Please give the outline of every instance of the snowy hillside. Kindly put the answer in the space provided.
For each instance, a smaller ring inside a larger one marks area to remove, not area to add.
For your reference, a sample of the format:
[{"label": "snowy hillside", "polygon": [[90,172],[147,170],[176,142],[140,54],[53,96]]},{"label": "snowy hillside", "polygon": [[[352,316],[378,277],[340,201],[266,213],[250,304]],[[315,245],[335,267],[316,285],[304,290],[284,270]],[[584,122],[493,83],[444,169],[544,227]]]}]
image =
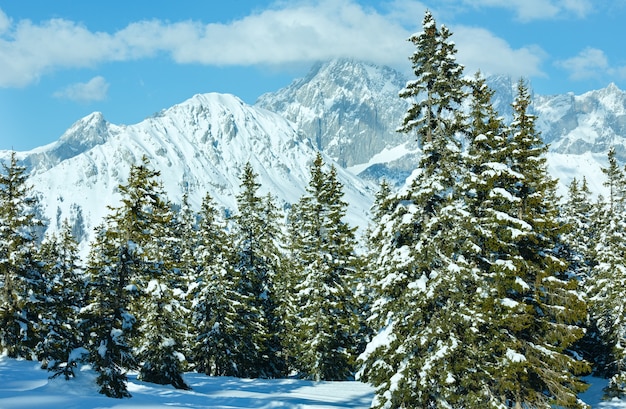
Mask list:
[{"label": "snowy hillside", "polygon": [[[283,206],[296,202],[303,193],[309,179],[309,167],[317,152],[311,144],[291,123],[274,113],[247,105],[232,95],[206,94],[195,96],[135,125],[119,126],[107,123],[100,114],[92,114],[73,125],[58,142],[19,155],[32,170],[30,181],[40,194],[43,214],[49,219],[51,227],[54,231],[67,216],[75,223],[84,225],[84,232],[90,233],[108,212],[107,206],[116,205],[119,198],[117,186],[126,181],[130,165],[138,162],[144,154],[148,157],[153,168],[160,170],[164,187],[173,202],[180,203],[184,191],[189,193],[191,203],[197,207],[208,191],[223,209],[235,210],[235,195],[239,192],[240,178],[244,164],[250,162],[262,184],[261,193],[271,192]],[[345,198],[350,204],[348,222],[354,225],[366,226],[374,188],[339,167],[339,181],[344,184]]]},{"label": "snowy hillside", "polygon": [[[268,409],[273,408],[296,409],[368,409],[374,396],[373,387],[357,382],[317,382],[289,379],[272,380],[250,379],[240,379],[228,377],[208,377],[202,374],[188,373],[185,378],[193,389],[189,391],[177,390],[169,386],[163,386],[137,381],[135,376],[130,376],[128,388],[133,395],[130,399],[119,400],[108,398],[98,393],[94,380],[95,373],[88,369],[81,371],[76,379],[69,381],[58,379],[49,380],[47,371],[41,370],[38,363],[30,361],[18,361],[4,357],[0,359],[0,407],[4,409],[40,409],[139,408],[240,409]],[[579,397],[593,408],[604,409],[626,409],[626,401],[602,401],[602,390],[607,380],[587,378],[591,388]]]}]

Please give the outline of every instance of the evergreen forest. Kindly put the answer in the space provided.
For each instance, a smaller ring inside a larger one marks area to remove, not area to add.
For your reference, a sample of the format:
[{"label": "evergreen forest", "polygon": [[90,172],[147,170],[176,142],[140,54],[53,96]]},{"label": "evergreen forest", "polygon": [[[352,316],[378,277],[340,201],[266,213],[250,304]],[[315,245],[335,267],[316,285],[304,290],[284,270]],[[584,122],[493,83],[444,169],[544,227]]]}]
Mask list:
[{"label": "evergreen forest", "polygon": [[241,174],[236,208],[226,214],[207,193],[199,209],[193,209],[185,196],[180,204],[171,202],[148,158],[132,166],[126,183],[119,186],[122,199],[97,228],[86,259],[79,256],[79,245],[67,221],[59,233],[41,235],[45,224],[37,218],[37,199],[15,154],[0,170],[0,350],[9,357],[36,361],[53,376],[71,380],[83,364],[92,366],[100,392],[113,398],[129,397],[126,374],[135,370],[140,380],[186,389],[184,371],[247,378],[280,378],[292,376],[314,380],[360,380],[376,387],[372,408],[587,408],[577,395],[587,388],[582,377],[591,373],[609,379],[606,398],[626,396],[626,173],[610,150],[604,174],[609,196],[593,197],[585,180],[573,180],[566,198],[556,196],[556,181],[548,175],[545,155],[547,148],[536,129],[528,83],[519,80],[511,121],[505,122],[491,103],[493,94],[480,73],[467,77],[458,61],[451,31],[425,12],[422,31],[409,38],[415,50],[410,59],[415,76],[398,95],[412,103],[397,131],[417,140],[423,152],[419,164],[401,190],[382,182],[371,212],[371,222],[362,238],[343,220],[348,207],[335,168],[325,163],[321,153],[311,159],[309,184],[304,195],[287,209],[280,209],[271,193],[264,196],[254,168],[248,163]]}]

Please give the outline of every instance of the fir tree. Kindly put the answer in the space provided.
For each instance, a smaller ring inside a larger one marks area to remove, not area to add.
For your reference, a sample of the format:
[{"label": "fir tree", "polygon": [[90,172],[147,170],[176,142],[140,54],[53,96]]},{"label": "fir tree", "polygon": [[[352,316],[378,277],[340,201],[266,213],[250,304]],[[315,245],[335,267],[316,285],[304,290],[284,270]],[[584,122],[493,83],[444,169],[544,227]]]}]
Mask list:
[{"label": "fir tree", "polygon": [[189,201],[189,197],[186,192],[183,196],[179,211],[175,212],[171,237],[173,261],[173,271],[175,279],[175,290],[182,309],[184,313],[182,320],[185,330],[184,330],[181,353],[187,358],[187,363],[192,365],[193,349],[195,345],[195,335],[192,329],[194,325],[193,320],[193,300],[191,288],[201,273],[201,261],[197,255],[200,244],[200,237],[198,229],[199,215],[193,210]]},{"label": "fir tree", "polygon": [[[98,375],[96,381],[100,388],[99,392],[109,397],[122,398],[131,396],[127,389],[126,370],[138,368],[137,362],[129,341],[136,327],[136,318],[129,312],[132,295],[135,291],[131,284],[131,272],[135,261],[130,253],[128,242],[123,240],[115,229],[115,225],[102,225],[96,231],[95,240],[91,247],[87,268],[89,279],[89,304],[81,313],[83,334],[89,354],[88,360]],[[109,219],[108,224],[113,222]]]},{"label": "fir tree", "polygon": [[241,178],[241,191],[237,196],[238,211],[234,218],[233,235],[236,252],[234,260],[235,278],[241,303],[238,308],[240,342],[236,359],[239,376],[254,377],[275,377],[284,372],[284,365],[280,360],[281,351],[274,334],[277,324],[274,284],[275,275],[280,266],[280,254],[275,242],[277,237],[276,210],[270,195],[265,202],[258,192],[260,185],[256,180],[257,176],[252,169],[251,165],[247,162]]},{"label": "fir tree", "polygon": [[189,389],[182,378],[183,365],[186,359],[181,352],[185,334],[183,323],[184,312],[182,303],[183,293],[180,288],[182,279],[177,268],[178,254],[177,240],[174,236],[173,214],[165,193],[158,179],[160,172],[150,169],[148,159],[144,156],[141,164],[132,166],[127,184],[119,187],[122,197],[122,206],[115,211],[114,216],[123,235],[129,244],[134,261],[131,282],[137,292],[131,301],[131,312],[137,319],[137,335],[132,339],[141,366],[138,379],[159,384],[170,384],[179,389]]},{"label": "fir tree", "polygon": [[40,325],[38,316],[41,306],[41,295],[46,289],[37,257],[37,238],[36,229],[44,224],[36,218],[35,209],[37,202],[27,182],[27,176],[25,167],[18,165],[16,154],[12,152],[8,165],[2,162],[3,171],[0,175],[0,341],[0,348],[10,357],[34,358],[34,349],[40,339],[38,333]]},{"label": "fir tree", "polygon": [[66,219],[62,225],[60,236],[53,234],[41,244],[40,257],[43,261],[46,281],[46,288],[44,306],[42,310],[42,339],[37,348],[38,358],[42,363],[42,367],[47,369],[53,373],[52,377],[63,376],[66,380],[75,376],[76,367],[81,356],[76,350],[81,347],[81,336],[78,326],[79,322],[78,317],[80,311],[85,305],[85,283],[78,253],[78,244],[72,234],[72,228]]},{"label": "fir tree", "polygon": [[623,301],[626,294],[626,266],[624,262],[626,237],[625,209],[626,199],[626,173],[618,166],[615,156],[615,150],[611,149],[608,155],[608,167],[602,169],[607,179],[605,183],[610,192],[605,204],[601,202],[602,210],[598,217],[599,223],[599,231],[594,251],[597,264],[593,268],[588,281],[588,294],[590,301],[591,324],[598,328],[598,346],[604,347],[596,358],[597,371],[611,377],[609,384],[605,390],[607,397],[623,397],[626,393],[626,314]]},{"label": "fir tree", "polygon": [[288,365],[284,347],[285,343],[285,328],[281,306],[287,299],[283,298],[285,294],[281,289],[280,281],[285,275],[285,269],[288,268],[281,246],[284,242],[283,234],[278,223],[280,215],[279,210],[271,193],[267,193],[262,203],[261,216],[263,234],[259,237],[261,253],[266,270],[265,293],[261,300],[261,307],[265,315],[268,335],[264,349],[267,355],[266,368],[266,377],[280,377],[288,375]]},{"label": "fir tree", "polygon": [[234,355],[237,350],[239,336],[236,324],[238,320],[236,307],[241,303],[233,281],[232,252],[233,246],[226,232],[226,226],[220,218],[211,197],[207,194],[203,200],[199,216],[199,242],[197,253],[200,269],[195,279],[191,284],[189,294],[192,299],[193,340],[192,359],[196,370],[212,376],[237,376],[237,365]]},{"label": "fir tree", "polygon": [[597,229],[594,222],[595,209],[591,201],[591,194],[585,177],[580,183],[575,177],[569,184],[567,200],[563,206],[562,217],[567,229],[562,236],[562,240],[566,248],[567,255],[570,262],[570,269],[573,270],[580,279],[584,279],[589,276],[590,270],[595,264],[594,255],[592,250],[593,244],[597,239]]},{"label": "fir tree", "polygon": [[474,299],[478,286],[475,268],[465,256],[472,244],[472,237],[467,236],[472,220],[466,208],[458,184],[465,165],[460,151],[459,133],[467,132],[460,106],[467,97],[461,66],[454,61],[455,50],[446,27],[438,29],[431,14],[426,12],[423,23],[424,30],[410,39],[418,48],[412,58],[416,78],[399,95],[415,99],[400,130],[404,132],[415,131],[423,151],[419,166],[412,176],[412,181],[406,190],[383,202],[385,209],[372,233],[379,253],[375,259],[374,284],[378,298],[373,307],[373,317],[382,327],[361,357],[363,364],[360,374],[361,379],[372,383],[378,388],[373,407],[435,407],[449,405],[453,407],[477,407],[478,402],[484,403],[484,397],[474,386],[475,351],[467,345],[473,345],[477,332],[472,318],[477,316]]},{"label": "fir tree", "polygon": [[518,94],[513,105],[514,117],[510,127],[511,137],[509,141],[508,162],[511,171],[502,192],[504,200],[496,208],[501,233],[496,233],[496,237],[503,237],[507,239],[495,248],[494,288],[502,306],[497,316],[500,333],[507,335],[501,341],[503,351],[492,371],[499,374],[494,390],[507,401],[520,407],[527,406],[551,408],[553,404],[568,407],[585,407],[576,397],[587,386],[577,377],[588,370],[588,364],[569,355],[568,348],[583,335],[582,327],[586,318],[586,306],[579,292],[578,281],[569,273],[567,261],[559,257],[559,237],[564,227],[559,223],[555,181],[548,176],[545,155],[547,149],[535,127],[535,118],[530,112],[531,97],[526,82],[519,80]]},{"label": "fir tree", "polygon": [[296,207],[298,214],[292,214],[292,223],[298,227],[291,232],[296,235],[291,238],[293,264],[297,275],[296,294],[297,316],[293,330],[293,340],[298,348],[295,361],[301,376],[318,380],[345,380],[353,375],[357,341],[358,322],[356,322],[355,281],[358,263],[355,253],[354,229],[342,220],[345,215],[347,203],[342,200],[343,192],[334,167],[327,172],[323,171],[324,163],[319,153],[311,166],[311,176],[306,195],[302,197]]},{"label": "fir tree", "polygon": [[93,249],[89,268],[92,272],[92,302],[87,321],[89,333],[93,333],[94,342],[90,345],[90,359],[99,375],[98,382],[101,386],[101,392],[109,396],[122,397],[127,396],[125,370],[134,368],[140,364],[139,378],[145,381],[172,385],[178,388],[187,388],[181,375],[184,358],[180,351],[184,337],[180,300],[182,292],[177,291],[180,277],[175,274],[175,258],[172,242],[172,215],[170,206],[157,179],[160,173],[149,168],[149,160],[144,156],[141,165],[132,165],[127,183],[119,187],[122,197],[122,204],[107,217]]},{"label": "fir tree", "polygon": [[572,348],[593,364],[593,373],[597,376],[607,376],[609,369],[608,363],[612,361],[612,351],[607,339],[603,337],[595,318],[589,290],[593,288],[593,272],[598,264],[595,251],[595,243],[600,239],[601,227],[600,219],[604,223],[605,205],[602,198],[595,206],[591,201],[591,194],[585,177],[580,183],[575,177],[569,185],[567,200],[563,206],[562,217],[566,230],[562,235],[564,257],[569,261],[569,269],[582,283],[589,306],[589,311],[585,335]]},{"label": "fir tree", "polygon": [[[530,98],[523,82],[514,106],[515,118],[509,130],[505,128],[490,104],[491,93],[479,76],[473,83],[469,122],[464,123],[460,108],[466,83],[460,78],[460,69],[451,70],[454,48],[445,29],[438,31],[428,11],[424,20],[424,31],[412,38],[419,47],[415,55],[417,80],[409,83],[408,88],[421,89],[421,99],[410,108],[401,131],[415,130],[423,147],[423,156],[408,188],[383,203],[391,204],[390,210],[378,215],[380,220],[372,231],[379,250],[374,275],[378,298],[373,307],[373,318],[383,326],[362,355],[361,377],[378,387],[373,407],[395,408],[408,407],[550,407],[554,404],[569,407],[581,406],[575,395],[584,388],[577,375],[587,369],[587,365],[567,355],[566,349],[582,335],[581,325],[585,316],[585,307],[577,290],[577,281],[568,276],[567,265],[557,254],[558,236],[561,232],[555,205],[554,181],[548,178],[543,154],[546,149],[534,128],[534,117],[528,113]],[[424,111],[424,107],[432,106],[430,90],[445,90],[452,95],[435,99],[438,109]],[[463,134],[469,137],[468,157],[461,156],[459,140]],[[438,79],[448,85],[435,86]]]}]

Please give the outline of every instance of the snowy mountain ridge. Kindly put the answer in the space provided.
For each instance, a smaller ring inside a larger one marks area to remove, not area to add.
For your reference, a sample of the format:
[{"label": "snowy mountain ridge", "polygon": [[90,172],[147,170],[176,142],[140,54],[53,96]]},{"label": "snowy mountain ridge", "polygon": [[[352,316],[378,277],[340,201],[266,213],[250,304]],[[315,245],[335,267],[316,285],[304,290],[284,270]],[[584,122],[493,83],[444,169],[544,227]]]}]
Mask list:
[{"label": "snowy mountain ridge", "polygon": [[[420,150],[413,139],[396,131],[408,108],[408,103],[397,96],[408,80],[403,74],[393,69],[359,61],[340,59],[314,67],[308,75],[278,92],[261,96],[256,105],[275,111],[296,124],[299,129],[316,141],[318,146],[339,162],[366,179],[377,180],[384,177],[400,185],[417,163]],[[600,168],[606,164],[606,155],[610,146],[616,146],[619,160],[626,162],[626,94],[611,83],[608,87],[578,96],[571,94],[546,96],[534,95],[532,108],[537,116],[537,127],[546,143],[551,144],[548,159],[551,174],[560,180],[560,194],[565,193],[565,187],[574,176],[580,179],[586,175],[588,179],[599,175],[601,179],[588,181],[598,194],[603,192]],[[511,120],[512,110],[511,105],[516,95],[517,79],[501,75],[487,78],[487,83],[495,92],[493,103],[498,112],[507,120]]]},{"label": "snowy mountain ridge", "polygon": [[[53,231],[58,229],[63,219],[68,218],[75,225],[81,225],[86,240],[109,211],[107,206],[116,206],[119,200],[118,186],[125,183],[131,164],[138,163],[143,155],[147,156],[152,167],[160,171],[164,189],[174,203],[181,203],[183,194],[188,193],[190,202],[196,209],[207,192],[212,196],[222,210],[227,213],[236,209],[235,195],[239,192],[240,179],[245,163],[250,162],[261,184],[261,193],[271,192],[280,206],[286,207],[295,202],[303,195],[309,180],[309,167],[317,152],[310,142],[289,122],[275,113],[247,105],[236,96],[211,93],[197,95],[135,125],[120,126],[107,123],[101,114],[92,114],[76,122],[59,141],[30,152],[23,152],[18,155],[31,169],[30,181],[39,195],[43,214],[49,221]],[[365,226],[374,188],[338,166],[338,179],[344,184],[345,200],[352,204],[348,220],[351,224]],[[327,165],[334,165],[332,159],[326,158]]]},{"label": "snowy mountain ridge", "polygon": [[539,126],[547,143],[551,144],[552,151],[562,153],[581,154],[585,152],[600,153],[605,154],[612,145],[616,148],[616,152],[621,161],[626,161],[626,92],[619,89],[613,82],[603,89],[591,91],[578,96],[570,93],[564,95],[546,96],[538,96],[535,100],[535,106],[539,119]]},{"label": "snowy mountain ridge", "polygon": [[[42,211],[54,230],[66,216],[87,236],[108,212],[107,206],[116,204],[119,199],[117,188],[126,179],[130,165],[146,155],[161,173],[164,187],[173,202],[180,202],[183,192],[188,192],[193,206],[197,207],[206,192],[210,193],[225,212],[234,209],[243,165],[249,160],[259,177],[263,193],[271,192],[285,208],[299,199],[308,183],[309,164],[318,149],[324,151],[327,164],[336,164],[345,188],[349,222],[353,225],[366,226],[375,186],[371,183],[384,177],[400,186],[415,167],[421,152],[412,137],[395,132],[408,108],[408,103],[397,96],[407,81],[404,75],[390,68],[353,60],[339,59],[315,65],[307,76],[276,92],[261,96],[253,107],[234,96],[214,93],[197,95],[133,125],[117,125],[107,122],[102,113],[95,112],[76,122],[56,142],[16,155],[31,173],[30,181],[41,198]],[[608,148],[615,145],[620,160],[626,160],[626,93],[612,84],[605,88],[579,95],[534,96],[534,110],[538,117],[537,125],[545,141],[550,144],[548,163],[551,174],[560,180],[560,193],[565,195],[565,187],[573,177],[586,177],[592,190],[603,194],[603,175],[599,168],[605,165]],[[488,83],[495,90],[494,105],[505,118],[510,117],[510,106],[515,96],[516,81],[507,76],[489,77]],[[0,160],[8,159],[9,151],[0,151]]]}]

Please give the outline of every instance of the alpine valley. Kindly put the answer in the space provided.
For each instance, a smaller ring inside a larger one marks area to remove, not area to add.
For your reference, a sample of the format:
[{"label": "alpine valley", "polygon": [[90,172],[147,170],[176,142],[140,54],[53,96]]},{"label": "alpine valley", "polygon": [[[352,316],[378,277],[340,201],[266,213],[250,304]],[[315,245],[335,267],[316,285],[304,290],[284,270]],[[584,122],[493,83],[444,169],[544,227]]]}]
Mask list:
[{"label": "alpine valley", "polygon": [[[271,192],[285,208],[299,199],[308,183],[310,165],[318,151],[323,152],[325,163],[336,166],[348,204],[348,222],[364,231],[368,223],[368,214],[379,181],[384,177],[399,187],[416,166],[420,151],[414,139],[395,131],[409,104],[397,96],[408,80],[405,75],[393,69],[353,60],[340,59],[315,65],[307,76],[276,92],[261,96],[254,106],[247,105],[235,96],[211,93],[198,95],[133,125],[118,125],[107,122],[102,113],[94,113],[77,121],[54,143],[17,154],[18,160],[28,168],[30,183],[39,197],[41,215],[48,220],[50,230],[56,231],[66,217],[74,227],[74,232],[83,243],[88,243],[94,228],[120,199],[118,185],[125,182],[131,165],[146,155],[153,168],[160,170],[164,188],[173,202],[180,203],[184,194],[188,194],[191,204],[198,207],[204,195],[209,192],[225,214],[234,208],[244,165],[249,161],[258,175],[262,192]],[[543,138],[550,146],[548,160],[550,172],[560,181],[560,194],[572,179],[585,177],[594,194],[603,193],[603,175],[600,168],[605,165],[608,148],[614,145],[618,159],[626,160],[626,93],[611,84],[606,88],[577,95],[534,96],[534,109]],[[489,77],[488,83],[495,91],[494,104],[503,117],[509,117],[517,78]],[[7,160],[12,152],[0,150],[0,160]]]}]

